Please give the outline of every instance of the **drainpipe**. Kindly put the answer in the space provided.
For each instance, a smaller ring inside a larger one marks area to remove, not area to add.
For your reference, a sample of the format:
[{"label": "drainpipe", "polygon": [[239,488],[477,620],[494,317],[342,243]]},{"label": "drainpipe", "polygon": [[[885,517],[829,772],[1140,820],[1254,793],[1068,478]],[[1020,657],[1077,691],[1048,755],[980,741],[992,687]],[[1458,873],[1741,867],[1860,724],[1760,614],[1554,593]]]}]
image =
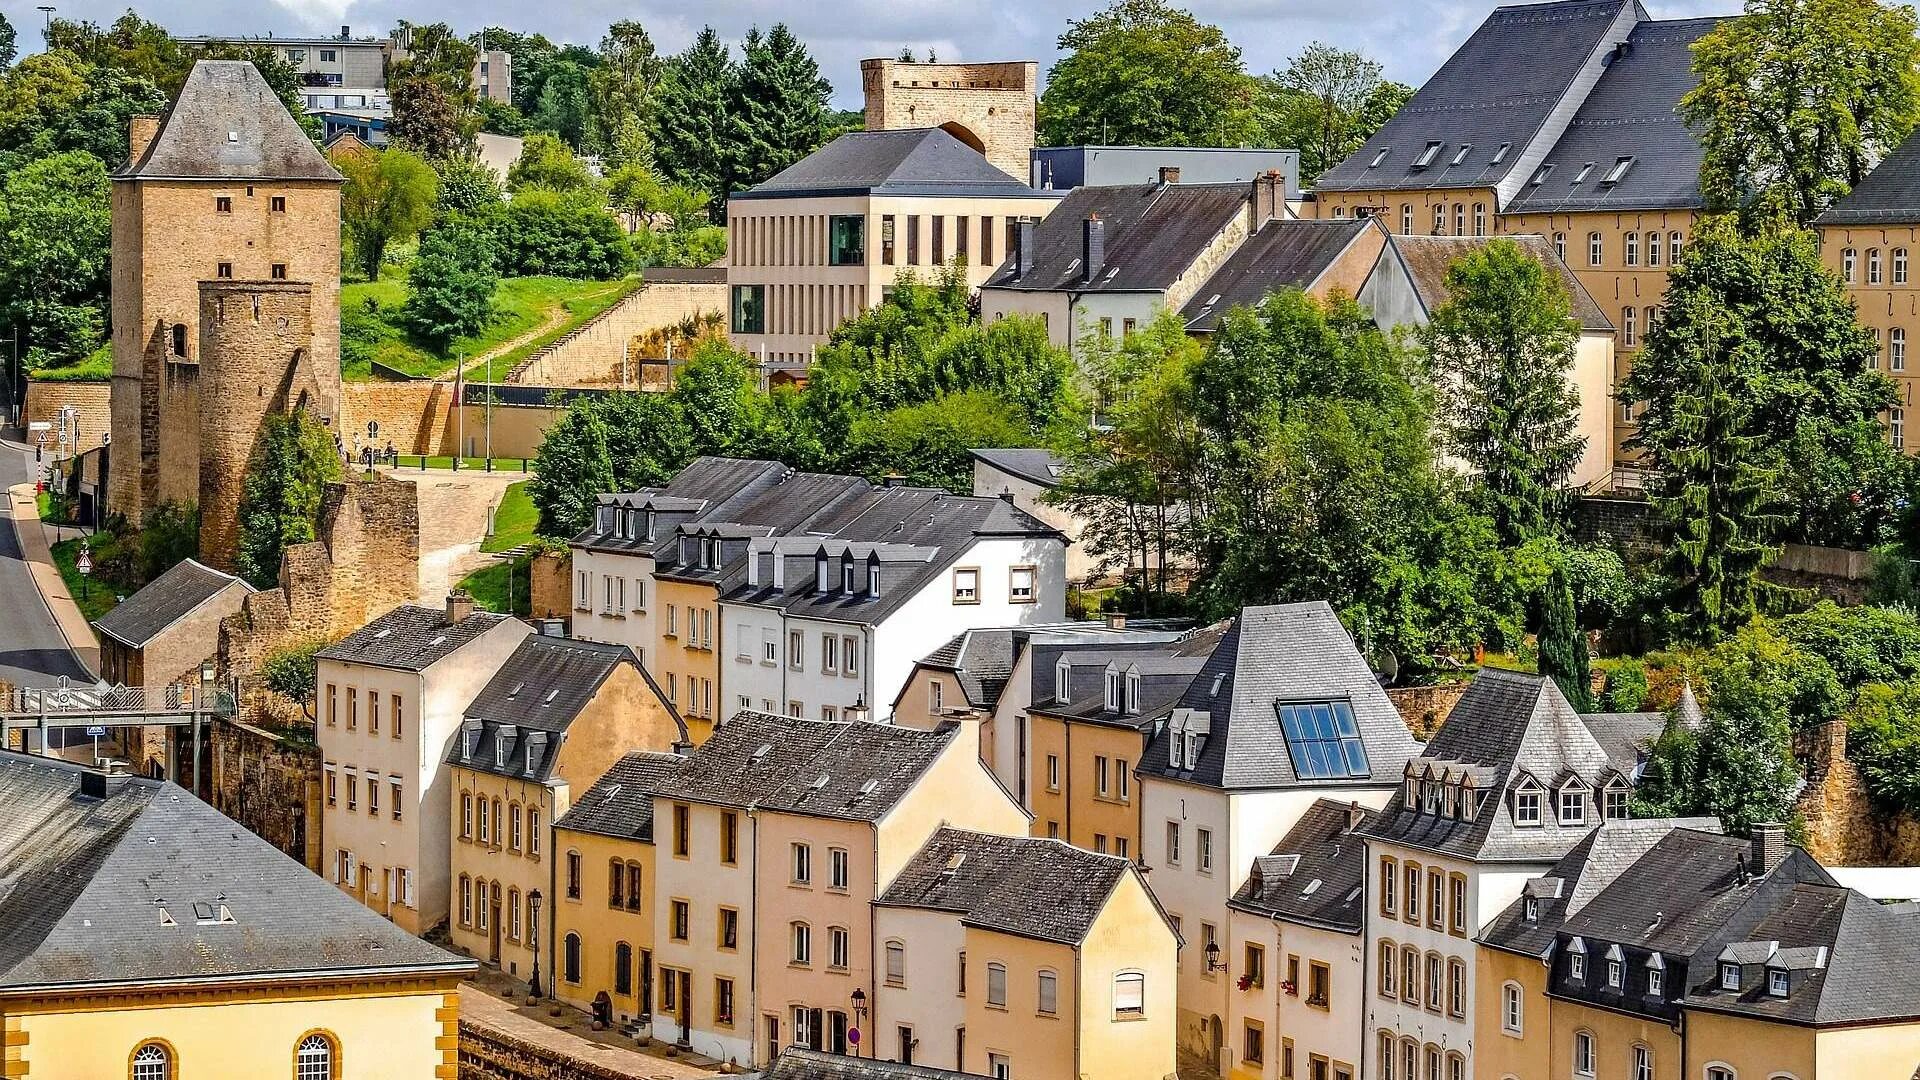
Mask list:
[{"label": "drainpipe", "polygon": [[[757,803],[750,803],[744,808],[751,831],[751,842],[747,850],[751,853],[748,869],[750,886],[750,900],[749,909],[752,913],[750,930],[748,994],[749,1005],[745,1012],[748,1017],[749,1046],[757,1045],[758,1033],[754,1029],[759,1018],[757,986],[759,941],[758,866],[759,859]],[[778,1052],[778,1045],[769,1048],[769,1062]],[[755,1055],[750,1048],[748,1055],[750,1067]],[[691,1013],[689,1009],[687,1026],[691,1025]]]}]

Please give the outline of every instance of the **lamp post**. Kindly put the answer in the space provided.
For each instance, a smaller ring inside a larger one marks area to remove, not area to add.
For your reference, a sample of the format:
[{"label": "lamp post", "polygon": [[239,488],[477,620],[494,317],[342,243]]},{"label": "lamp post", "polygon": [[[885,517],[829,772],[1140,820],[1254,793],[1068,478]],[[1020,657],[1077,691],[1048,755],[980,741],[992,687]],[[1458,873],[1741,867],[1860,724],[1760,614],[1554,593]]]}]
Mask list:
[{"label": "lamp post", "polygon": [[529,1001],[537,1001],[542,993],[539,961],[539,920],[542,897],[541,891],[534,889],[528,895],[530,910],[530,929],[533,941],[532,948],[532,969],[529,985]]},{"label": "lamp post", "polygon": [[863,988],[856,988],[851,995],[851,999],[855,1017],[855,1023],[849,1034],[849,1041],[853,1050],[853,1056],[858,1057],[862,1035],[862,1028],[868,1007],[868,997]]},{"label": "lamp post", "polygon": [[1225,966],[1221,960],[1221,951],[1217,941],[1209,941],[1204,950],[1204,955],[1206,967],[1206,971],[1211,972],[1224,970]]}]

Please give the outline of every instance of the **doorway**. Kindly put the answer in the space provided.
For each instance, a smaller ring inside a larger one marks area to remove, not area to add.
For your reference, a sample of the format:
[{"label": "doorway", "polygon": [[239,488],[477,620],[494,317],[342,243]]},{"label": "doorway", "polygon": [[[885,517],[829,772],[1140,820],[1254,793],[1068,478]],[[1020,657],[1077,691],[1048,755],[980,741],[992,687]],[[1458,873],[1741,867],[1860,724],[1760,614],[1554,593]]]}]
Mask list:
[{"label": "doorway", "polygon": [[502,946],[502,904],[499,885],[495,883],[491,885],[489,904],[489,961],[497,966],[501,960]]}]

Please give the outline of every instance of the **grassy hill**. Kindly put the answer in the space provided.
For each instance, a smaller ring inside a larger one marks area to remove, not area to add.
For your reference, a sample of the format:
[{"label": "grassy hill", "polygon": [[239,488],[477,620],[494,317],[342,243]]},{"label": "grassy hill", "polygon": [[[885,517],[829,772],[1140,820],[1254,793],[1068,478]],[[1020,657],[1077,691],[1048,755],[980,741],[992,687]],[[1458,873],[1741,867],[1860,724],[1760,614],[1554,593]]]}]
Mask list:
[{"label": "grassy hill", "polygon": [[[493,374],[503,376],[516,363],[609,308],[637,287],[638,279],[616,282],[586,281],[549,277],[510,278],[503,280],[495,297],[496,317],[480,334],[456,340],[447,352],[439,354],[412,336],[402,315],[408,292],[403,272],[390,268],[379,281],[344,284],[341,299],[341,343],[343,376],[350,381],[371,379],[374,362],[415,377],[438,377],[451,374],[457,358],[469,360],[491,353]],[[483,371],[469,369],[470,377],[482,377]]]}]

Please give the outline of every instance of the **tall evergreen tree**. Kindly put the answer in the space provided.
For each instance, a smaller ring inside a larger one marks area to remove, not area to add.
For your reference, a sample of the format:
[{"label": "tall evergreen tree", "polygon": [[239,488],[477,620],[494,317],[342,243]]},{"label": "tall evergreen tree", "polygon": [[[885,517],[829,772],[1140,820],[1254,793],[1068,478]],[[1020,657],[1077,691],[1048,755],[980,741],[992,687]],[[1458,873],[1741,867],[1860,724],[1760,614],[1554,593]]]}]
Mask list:
[{"label": "tall evergreen tree", "polygon": [[0,69],[4,69],[12,65],[17,55],[17,37],[15,29],[2,13],[0,15]]},{"label": "tall evergreen tree", "polygon": [[782,24],[777,24],[763,37],[757,28],[750,30],[743,45],[743,55],[727,112],[731,159],[730,181],[736,189],[748,188],[783,170],[817,149],[825,141],[829,117],[827,103],[832,89],[804,45]]},{"label": "tall evergreen tree", "polygon": [[730,174],[727,144],[729,127],[727,112],[739,74],[727,48],[711,26],[704,28],[689,48],[669,61],[658,92],[653,142],[656,162],[666,178],[708,193],[717,215],[723,212]]},{"label": "tall evergreen tree", "polygon": [[1592,710],[1590,657],[1584,636],[1579,629],[1573,597],[1565,572],[1556,566],[1549,577],[1540,600],[1541,626],[1538,641],[1539,672],[1552,678],[1568,701],[1577,711],[1587,712]]}]

